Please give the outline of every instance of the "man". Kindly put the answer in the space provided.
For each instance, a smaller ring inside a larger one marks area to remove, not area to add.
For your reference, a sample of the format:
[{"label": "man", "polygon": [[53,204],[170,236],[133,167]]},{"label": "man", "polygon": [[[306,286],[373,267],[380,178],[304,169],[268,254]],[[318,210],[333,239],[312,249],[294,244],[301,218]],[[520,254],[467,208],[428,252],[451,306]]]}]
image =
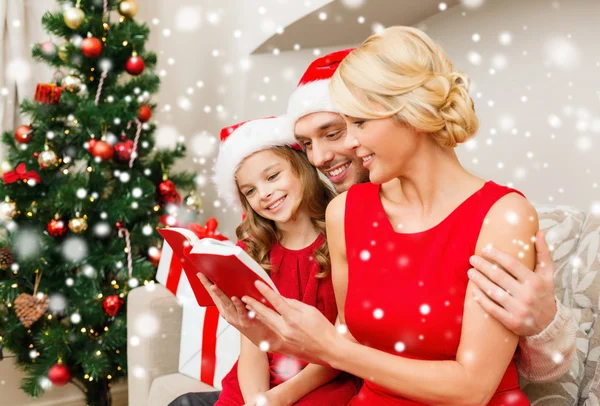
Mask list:
[{"label": "man", "polygon": [[[520,376],[536,382],[551,381],[567,372],[572,359],[576,355],[575,338],[576,326],[569,309],[563,306],[554,296],[553,265],[543,232],[539,232],[536,237],[537,267],[533,273],[518,261],[504,253],[493,249],[485,258],[475,257],[471,264],[476,270],[470,277],[483,294],[477,300],[485,310],[508,328],[521,337],[519,344],[520,352],[517,363]],[[313,61],[301,79],[297,88],[290,97],[287,114],[294,128],[295,137],[306,153],[309,160],[332,184],[338,193],[348,190],[353,184],[367,182],[369,178],[368,170],[363,167],[362,160],[344,146],[346,124],[329,98],[329,82],[338,66],[351,49],[331,53]],[[219,392],[185,394],[179,397],[169,406],[212,406],[218,397]],[[504,294],[510,289],[510,294]]]}]

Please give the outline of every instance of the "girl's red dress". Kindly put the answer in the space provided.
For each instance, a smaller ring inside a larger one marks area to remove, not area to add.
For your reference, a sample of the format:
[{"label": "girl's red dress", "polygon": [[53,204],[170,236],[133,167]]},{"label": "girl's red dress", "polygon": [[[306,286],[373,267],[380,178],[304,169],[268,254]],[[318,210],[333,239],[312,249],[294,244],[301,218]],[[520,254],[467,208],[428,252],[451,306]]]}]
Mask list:
[{"label": "girl's red dress", "polygon": [[[337,308],[332,285],[331,276],[317,279],[315,275],[322,271],[314,258],[314,253],[325,241],[324,236],[320,235],[310,246],[297,250],[292,250],[285,248],[278,243],[274,244],[270,252],[270,261],[276,268],[270,275],[280,293],[285,297],[295,299],[315,307],[321,311],[333,325],[337,317]],[[330,382],[316,389],[294,404],[305,406],[346,406],[356,394],[360,386],[360,381],[351,375],[341,372],[338,377]],[[308,364],[292,357],[276,354],[268,353],[271,381],[271,387],[275,387],[301,371]],[[222,392],[215,406],[240,406],[245,403],[239,386],[236,363],[222,381]]]}]

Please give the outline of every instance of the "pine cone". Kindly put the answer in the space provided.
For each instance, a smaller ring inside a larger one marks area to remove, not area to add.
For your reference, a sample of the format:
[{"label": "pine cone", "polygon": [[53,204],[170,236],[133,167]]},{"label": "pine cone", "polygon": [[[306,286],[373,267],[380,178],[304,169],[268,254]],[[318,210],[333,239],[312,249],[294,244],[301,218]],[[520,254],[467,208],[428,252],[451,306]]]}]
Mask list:
[{"label": "pine cone", "polygon": [[42,317],[48,308],[48,296],[44,295],[43,298],[39,299],[31,295],[22,292],[14,301],[14,308],[17,316],[25,328],[28,328],[40,318]]},{"label": "pine cone", "polygon": [[0,251],[0,270],[9,270],[14,261],[14,257],[10,250],[7,248],[1,248]]}]

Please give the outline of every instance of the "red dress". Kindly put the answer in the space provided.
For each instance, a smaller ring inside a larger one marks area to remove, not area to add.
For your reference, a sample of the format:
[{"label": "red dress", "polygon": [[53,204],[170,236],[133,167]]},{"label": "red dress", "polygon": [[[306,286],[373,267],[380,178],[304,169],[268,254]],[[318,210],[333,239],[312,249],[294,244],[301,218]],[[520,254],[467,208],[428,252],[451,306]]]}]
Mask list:
[{"label": "red dress", "polygon": [[[439,224],[423,232],[399,233],[394,230],[385,212],[379,196],[380,186],[369,183],[352,186],[347,194],[345,218],[345,234],[348,263],[348,287],[345,308],[345,319],[349,331],[361,344],[402,357],[424,360],[455,360],[461,336],[463,308],[468,281],[469,257],[474,254],[480,230],[486,215],[495,202],[505,195],[516,191],[496,184],[490,181],[463,202]],[[420,405],[423,404],[403,397],[373,383],[365,380],[360,392],[350,405],[354,406]],[[512,360],[489,405],[499,406],[504,404],[516,406],[530,405],[520,388],[515,364]]]},{"label": "red dress", "polygon": [[[270,262],[276,267],[270,276],[282,296],[295,299],[316,307],[325,315],[330,322],[334,323],[337,316],[337,310],[331,277],[314,278],[321,270],[314,258],[314,253],[325,241],[324,236],[320,235],[310,246],[297,250],[292,250],[285,248],[278,243],[274,244],[270,252]],[[346,373],[341,373],[338,377],[330,382],[316,389],[294,404],[305,406],[346,406],[356,394],[360,386],[358,379]],[[292,377],[304,368],[308,364],[292,357],[279,354],[268,353],[271,381],[271,388],[278,385]],[[240,406],[245,403],[239,386],[236,363],[222,381],[222,392],[215,406]]]}]

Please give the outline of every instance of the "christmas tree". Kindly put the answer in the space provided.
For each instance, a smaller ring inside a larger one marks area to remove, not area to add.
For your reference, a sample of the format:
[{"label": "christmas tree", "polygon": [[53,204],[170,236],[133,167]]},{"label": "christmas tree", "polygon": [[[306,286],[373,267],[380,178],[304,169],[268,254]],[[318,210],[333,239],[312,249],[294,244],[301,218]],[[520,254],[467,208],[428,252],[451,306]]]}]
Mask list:
[{"label": "christmas tree", "polygon": [[176,159],[184,156],[184,146],[178,141],[174,150],[157,150],[153,134],[155,127],[150,121],[154,107],[150,97],[159,89],[159,79],[153,72],[157,59],[155,54],[144,49],[150,29],[135,20],[138,5],[132,0],[75,0],[59,2],[63,11],[45,13],[42,22],[52,40],[33,46],[33,58],[57,68],[52,83],[38,83],[34,100],[25,100],[21,105],[21,113],[28,124],[3,134],[10,170],[4,173],[0,185],[0,220],[4,231],[0,247],[0,345],[11,351],[26,374],[21,388],[35,398],[52,385],[75,384],[83,391],[89,405],[109,405],[111,383],[127,374],[125,299],[129,290],[154,279],[161,240],[156,229],[172,212],[182,207],[179,220],[197,209],[198,200],[192,192],[181,207],[179,189],[190,190],[194,188],[194,175],[190,173],[169,173]]}]

